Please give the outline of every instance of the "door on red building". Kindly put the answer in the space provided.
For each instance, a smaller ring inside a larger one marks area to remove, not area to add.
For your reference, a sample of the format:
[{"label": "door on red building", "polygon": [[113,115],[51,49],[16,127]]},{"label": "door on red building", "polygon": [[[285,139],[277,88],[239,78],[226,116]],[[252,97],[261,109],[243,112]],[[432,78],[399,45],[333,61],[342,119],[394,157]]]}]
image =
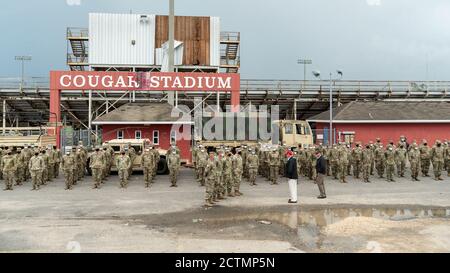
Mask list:
[{"label": "door on red building", "polygon": [[342,136],[341,141],[346,142],[344,143],[349,143],[350,145],[354,143],[355,133],[356,132],[341,132]]}]

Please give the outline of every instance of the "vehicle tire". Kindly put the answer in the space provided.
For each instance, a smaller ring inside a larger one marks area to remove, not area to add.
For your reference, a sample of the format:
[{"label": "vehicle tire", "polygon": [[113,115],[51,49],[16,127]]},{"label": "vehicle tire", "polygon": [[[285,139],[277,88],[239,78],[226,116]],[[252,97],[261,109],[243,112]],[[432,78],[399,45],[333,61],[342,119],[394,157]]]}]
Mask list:
[{"label": "vehicle tire", "polygon": [[158,163],[157,174],[160,175],[168,174],[169,172],[169,171],[166,159],[164,158],[160,158],[159,162]]}]

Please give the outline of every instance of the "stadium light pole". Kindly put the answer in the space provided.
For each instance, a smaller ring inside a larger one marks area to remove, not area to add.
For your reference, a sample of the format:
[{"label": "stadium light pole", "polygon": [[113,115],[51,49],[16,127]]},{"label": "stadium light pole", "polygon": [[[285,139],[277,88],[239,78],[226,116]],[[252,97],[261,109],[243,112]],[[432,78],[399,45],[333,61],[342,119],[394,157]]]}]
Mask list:
[{"label": "stadium light pole", "polygon": [[[343,73],[340,69],[335,72],[337,73],[338,77],[333,79],[333,73],[330,73],[329,84],[329,106],[330,110],[329,123],[329,145],[333,145],[333,82],[337,81],[342,79],[343,75]],[[321,80],[321,75],[320,71],[313,71],[313,75]]]},{"label": "stadium light pole", "polygon": [[306,79],[306,67],[307,65],[311,65],[312,64],[312,60],[308,59],[298,59],[297,63],[300,64],[302,64],[304,67],[304,75],[303,82],[304,86],[302,87],[305,87]]},{"label": "stadium light pole", "polygon": [[15,56],[15,60],[17,61],[21,61],[21,78],[20,91],[23,92],[24,80],[24,71],[25,61],[30,61],[32,60],[32,56]]}]

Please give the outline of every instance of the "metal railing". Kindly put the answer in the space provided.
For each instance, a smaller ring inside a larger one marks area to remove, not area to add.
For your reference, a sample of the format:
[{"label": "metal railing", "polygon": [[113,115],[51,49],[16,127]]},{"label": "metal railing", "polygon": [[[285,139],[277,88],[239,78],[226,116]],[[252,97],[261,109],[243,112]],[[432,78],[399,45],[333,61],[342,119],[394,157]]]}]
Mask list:
[{"label": "metal railing", "polygon": [[66,32],[67,38],[89,38],[89,32],[88,28],[70,27],[67,28],[67,34]]},{"label": "metal railing", "polygon": [[67,56],[67,63],[70,64],[88,64],[88,54],[83,55],[79,56],[76,56],[76,55],[72,53],[68,53]]},{"label": "metal railing", "polygon": [[220,33],[220,40],[223,41],[232,41],[239,42],[240,40],[240,32],[230,32],[224,31]]}]

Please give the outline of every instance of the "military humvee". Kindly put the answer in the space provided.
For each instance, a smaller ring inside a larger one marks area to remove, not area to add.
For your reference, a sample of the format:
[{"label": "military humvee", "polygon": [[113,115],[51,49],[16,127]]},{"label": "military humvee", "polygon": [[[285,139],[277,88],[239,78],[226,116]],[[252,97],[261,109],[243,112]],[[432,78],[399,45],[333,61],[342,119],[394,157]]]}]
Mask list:
[{"label": "military humvee", "polygon": [[[130,143],[136,152],[136,157],[132,163],[132,167],[133,171],[142,171],[141,163],[142,161],[142,155],[146,147],[148,147],[151,145],[151,141],[148,139],[116,139],[104,142],[104,144],[109,145],[114,151],[114,158],[120,155],[120,152],[126,148]],[[158,165],[157,174],[166,174],[169,172],[166,159],[166,150],[162,149],[157,149],[160,155],[160,159]],[[111,171],[117,171],[115,161],[114,159],[112,163]]]}]

